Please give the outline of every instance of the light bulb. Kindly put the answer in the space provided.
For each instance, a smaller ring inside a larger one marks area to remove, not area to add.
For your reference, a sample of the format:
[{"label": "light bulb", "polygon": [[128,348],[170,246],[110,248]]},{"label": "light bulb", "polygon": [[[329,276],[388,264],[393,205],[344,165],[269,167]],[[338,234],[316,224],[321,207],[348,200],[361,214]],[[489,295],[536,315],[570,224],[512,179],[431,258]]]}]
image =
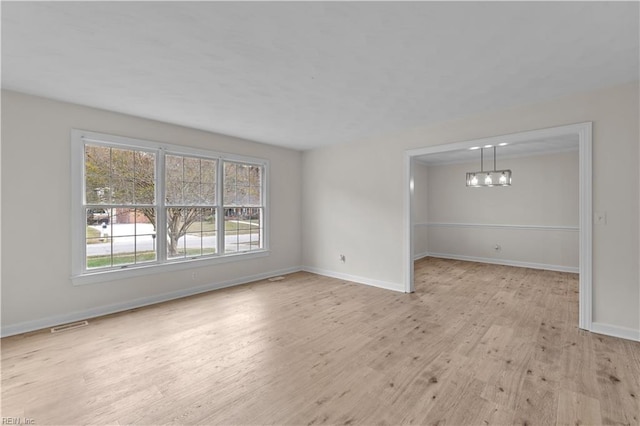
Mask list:
[{"label": "light bulb", "polygon": [[478,184],[478,180],[476,175],[474,174],[470,182],[472,186],[473,184],[474,186]]},{"label": "light bulb", "polygon": [[484,181],[485,185],[492,185],[493,182],[492,181],[491,175],[488,172]]},{"label": "light bulb", "polygon": [[499,182],[501,185],[505,185],[507,182],[507,178],[504,172],[503,172],[499,180]]}]

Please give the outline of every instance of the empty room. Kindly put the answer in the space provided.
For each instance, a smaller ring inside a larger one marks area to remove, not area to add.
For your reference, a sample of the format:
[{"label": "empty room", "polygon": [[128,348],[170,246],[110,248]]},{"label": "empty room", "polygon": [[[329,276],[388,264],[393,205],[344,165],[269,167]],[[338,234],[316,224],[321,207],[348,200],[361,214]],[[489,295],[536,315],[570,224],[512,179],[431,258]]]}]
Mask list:
[{"label": "empty room", "polygon": [[640,424],[640,2],[17,2],[1,2],[1,406],[2,423],[45,425],[200,424],[204,425],[435,424],[461,425]]}]

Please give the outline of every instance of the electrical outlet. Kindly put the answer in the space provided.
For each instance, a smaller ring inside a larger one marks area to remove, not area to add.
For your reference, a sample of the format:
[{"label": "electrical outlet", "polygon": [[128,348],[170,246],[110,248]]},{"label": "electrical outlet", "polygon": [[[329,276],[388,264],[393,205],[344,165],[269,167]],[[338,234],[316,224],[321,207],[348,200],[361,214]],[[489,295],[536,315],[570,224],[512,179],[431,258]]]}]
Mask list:
[{"label": "electrical outlet", "polygon": [[594,215],[594,224],[599,225],[605,225],[606,223],[606,212],[595,212]]},{"label": "electrical outlet", "polygon": [[192,272],[191,277],[193,281],[197,280],[198,276],[198,273],[196,272]]},{"label": "electrical outlet", "polygon": [[345,255],[341,254],[339,256],[339,260],[341,263],[345,263],[346,262],[346,258]]},{"label": "electrical outlet", "polygon": [[494,249],[497,252],[501,251],[501,245],[497,244],[495,244]]}]

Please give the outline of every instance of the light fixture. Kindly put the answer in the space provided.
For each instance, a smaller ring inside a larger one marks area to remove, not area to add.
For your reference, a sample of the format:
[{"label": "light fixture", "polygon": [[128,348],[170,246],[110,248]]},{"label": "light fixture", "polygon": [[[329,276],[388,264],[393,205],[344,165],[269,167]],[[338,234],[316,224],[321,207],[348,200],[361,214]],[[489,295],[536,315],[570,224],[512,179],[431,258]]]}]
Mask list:
[{"label": "light fixture", "polygon": [[[479,171],[466,173],[466,186],[471,187],[481,187],[486,186],[490,187],[497,186],[511,186],[511,170],[506,169],[504,170],[497,170],[496,165],[496,147],[489,145],[487,147],[493,147],[493,170],[487,171],[484,170],[484,156],[483,154],[485,147],[481,148],[481,170]],[[478,176],[482,177],[479,180]]]},{"label": "light fixture", "polygon": [[507,179],[505,171],[504,173],[503,171],[499,179],[499,184],[502,185],[506,185],[507,183]]}]

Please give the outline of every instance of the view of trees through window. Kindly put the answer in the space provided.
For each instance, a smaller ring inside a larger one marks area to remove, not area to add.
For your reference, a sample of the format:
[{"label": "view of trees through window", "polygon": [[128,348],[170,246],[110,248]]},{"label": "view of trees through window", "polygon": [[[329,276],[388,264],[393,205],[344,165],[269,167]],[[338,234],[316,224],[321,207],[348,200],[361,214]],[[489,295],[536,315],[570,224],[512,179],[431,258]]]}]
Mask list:
[{"label": "view of trees through window", "polygon": [[[263,247],[262,167],[257,165],[184,155],[161,153],[103,145],[85,144],[84,161],[85,178],[86,244],[86,269],[122,267],[143,263],[252,251]],[[166,253],[159,253],[159,238],[166,238]],[[159,155],[163,155],[163,168],[157,172],[156,164],[159,160]],[[163,194],[157,197],[159,180],[163,181]],[[165,226],[159,227],[159,220],[164,220]],[[223,179],[220,186],[219,175]]]},{"label": "view of trees through window", "polygon": [[225,238],[225,252],[236,252],[260,248],[262,232],[261,223],[262,209],[257,206],[261,206],[261,168],[257,166],[230,162],[224,162],[224,201],[225,231],[228,238]]}]

